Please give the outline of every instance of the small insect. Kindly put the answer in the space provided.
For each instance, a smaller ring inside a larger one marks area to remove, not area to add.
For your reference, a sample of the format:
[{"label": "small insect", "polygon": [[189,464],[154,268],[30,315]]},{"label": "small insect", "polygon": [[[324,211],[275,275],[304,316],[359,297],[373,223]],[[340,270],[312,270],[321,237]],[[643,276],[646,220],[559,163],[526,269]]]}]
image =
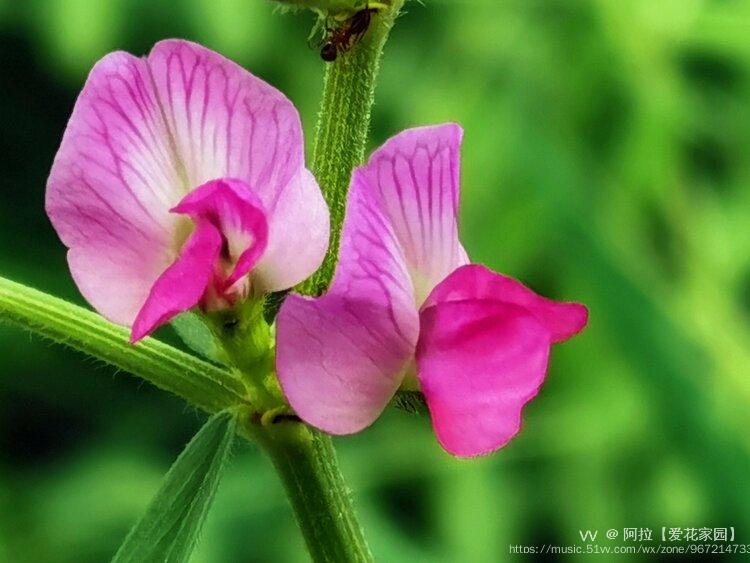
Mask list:
[{"label": "small insect", "polygon": [[373,14],[377,14],[380,8],[367,4],[365,8],[361,9],[345,20],[337,27],[326,29],[326,35],[320,53],[321,58],[327,62],[335,61],[338,55],[347,51],[358,42],[362,39],[369,27]]}]

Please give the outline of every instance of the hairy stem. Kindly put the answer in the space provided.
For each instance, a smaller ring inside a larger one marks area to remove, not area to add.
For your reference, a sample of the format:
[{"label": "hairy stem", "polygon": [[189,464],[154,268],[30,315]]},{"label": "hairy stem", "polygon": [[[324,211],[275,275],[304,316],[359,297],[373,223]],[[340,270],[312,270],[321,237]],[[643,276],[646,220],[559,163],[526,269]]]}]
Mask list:
[{"label": "hairy stem", "polygon": [[373,561],[372,557],[355,514],[349,492],[339,469],[335,452],[330,437],[298,422],[285,421],[279,423],[262,426],[253,425],[251,432],[256,441],[261,444],[271,459],[281,479],[312,558],[316,563],[356,563]]},{"label": "hairy stem", "polygon": [[[336,61],[327,66],[314,147],[312,170],[328,203],[331,215],[331,239],[323,266],[296,290],[316,296],[324,291],[332,279],[338,252],[350,178],[353,168],[363,161],[380,59],[386,39],[404,0],[393,0],[388,8],[381,8],[373,15],[368,32],[347,53],[340,53]],[[311,556],[315,562],[369,562],[372,557],[355,514],[348,490],[338,467],[334,448],[329,437],[298,422],[286,421],[276,424],[248,425],[272,460],[283,483]]]},{"label": "hairy stem", "polygon": [[317,295],[323,292],[332,279],[337,258],[349,184],[352,170],[363,162],[378,71],[383,47],[404,0],[392,0],[390,9],[382,9],[372,16],[369,29],[362,39],[347,52],[340,54],[335,62],[328,64],[325,75],[322,101],[317,125],[312,164],[312,170],[322,190],[330,209],[331,233],[329,248],[321,268],[297,289],[304,294]]},{"label": "hairy stem", "polygon": [[227,371],[152,338],[148,338],[136,345],[129,345],[127,329],[114,325],[95,313],[50,295],[4,278],[0,277],[0,320],[7,320],[53,341],[64,344],[142,378],[164,390],[178,395],[193,405],[211,413],[244,403],[244,386]]}]

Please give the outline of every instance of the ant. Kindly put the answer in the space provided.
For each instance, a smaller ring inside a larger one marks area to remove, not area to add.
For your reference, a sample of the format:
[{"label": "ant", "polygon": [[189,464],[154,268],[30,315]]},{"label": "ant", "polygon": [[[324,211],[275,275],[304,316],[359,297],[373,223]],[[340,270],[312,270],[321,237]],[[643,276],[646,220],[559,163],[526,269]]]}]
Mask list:
[{"label": "ant", "polygon": [[338,55],[347,51],[358,42],[362,39],[369,27],[373,14],[377,14],[379,10],[388,5],[378,2],[372,5],[368,2],[365,7],[344,20],[339,27],[331,28],[326,28],[326,36],[320,52],[321,58],[327,62],[331,62],[335,61]]}]

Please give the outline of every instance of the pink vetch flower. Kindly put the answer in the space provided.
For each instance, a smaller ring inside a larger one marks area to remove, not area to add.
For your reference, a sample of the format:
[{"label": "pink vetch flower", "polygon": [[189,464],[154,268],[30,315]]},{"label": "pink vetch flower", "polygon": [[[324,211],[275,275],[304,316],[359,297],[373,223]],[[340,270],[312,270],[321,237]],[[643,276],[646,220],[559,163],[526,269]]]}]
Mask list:
[{"label": "pink vetch flower", "polygon": [[458,239],[459,155],[462,131],[456,124],[410,129],[389,140],[373,154],[368,163],[353,172],[338,268],[328,294],[316,299],[290,295],[279,312],[277,324],[277,370],[283,390],[300,418],[333,435],[357,432],[375,421],[400,386],[419,386],[425,397],[439,443],[449,452],[462,458],[485,454],[501,447],[519,432],[522,407],[537,394],[545,376],[551,345],[568,339],[584,328],[589,313],[583,305],[546,300],[515,280],[470,262]]},{"label": "pink vetch flower", "polygon": [[47,182],[46,211],[68,251],[69,268],[82,294],[102,315],[113,322],[132,327],[131,341],[139,340],[180,313],[197,306],[209,309],[226,307],[247,296],[289,288],[308,277],[321,264],[328,242],[328,209],[312,174],[305,168],[301,124],[294,105],[276,89],[215,52],[186,41],[170,40],[157,43],[148,56],[141,59],[120,51],[107,55],[94,66],[76,103]]}]

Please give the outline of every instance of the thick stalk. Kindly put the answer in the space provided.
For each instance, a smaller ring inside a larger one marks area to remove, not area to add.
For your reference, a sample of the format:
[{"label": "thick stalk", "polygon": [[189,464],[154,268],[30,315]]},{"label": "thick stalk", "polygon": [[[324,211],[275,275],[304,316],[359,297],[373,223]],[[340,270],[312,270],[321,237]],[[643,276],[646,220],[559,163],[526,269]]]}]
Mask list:
[{"label": "thick stalk", "polygon": [[68,346],[143,378],[160,388],[180,396],[195,406],[212,413],[245,403],[243,385],[227,371],[152,338],[147,338],[135,346],[128,343],[128,331],[107,321],[97,314],[63,300],[4,278],[0,277],[0,321],[7,320],[28,329],[37,334]]},{"label": "thick stalk", "polygon": [[[373,16],[367,34],[346,53],[340,53],[336,61],[327,66],[314,146],[312,169],[330,209],[331,219],[331,236],[328,250],[322,266],[313,276],[297,288],[299,292],[315,295],[323,293],[333,277],[346,205],[346,199],[352,169],[363,162],[380,59],[386,39],[404,0],[392,0],[389,8],[380,10]],[[298,422],[285,421],[277,424],[249,425],[255,428],[255,437],[271,458],[283,483],[311,556],[316,563],[361,562],[372,561],[372,557],[355,515],[350,495],[338,467],[334,448],[329,437]]]},{"label": "thick stalk", "polygon": [[369,562],[373,560],[359,524],[356,518],[350,495],[340,471],[331,438],[298,422],[284,421],[262,426],[252,425],[252,435],[263,447],[271,459],[282,481],[312,559],[317,563],[350,563]]},{"label": "thick stalk", "polygon": [[364,37],[347,52],[339,55],[336,61],[327,65],[322,100],[317,125],[312,164],[312,169],[330,209],[331,233],[329,248],[321,268],[297,289],[301,292],[313,295],[321,294],[331,281],[338,253],[342,225],[344,217],[347,193],[352,170],[363,162],[378,71],[383,47],[404,0],[392,0],[390,8],[381,10],[372,16],[370,27]]}]

